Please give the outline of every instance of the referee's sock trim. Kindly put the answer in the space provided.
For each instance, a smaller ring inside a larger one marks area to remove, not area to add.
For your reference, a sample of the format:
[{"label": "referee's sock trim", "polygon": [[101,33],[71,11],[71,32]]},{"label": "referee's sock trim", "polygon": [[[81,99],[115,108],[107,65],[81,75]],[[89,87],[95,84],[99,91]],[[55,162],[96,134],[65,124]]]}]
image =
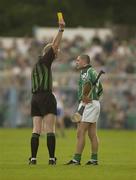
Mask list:
[{"label": "referee's sock trim", "polygon": [[52,133],[47,133],[47,136],[55,136],[55,133],[51,132]]},{"label": "referee's sock trim", "polygon": [[36,133],[32,133],[32,137],[39,138],[40,134]]}]

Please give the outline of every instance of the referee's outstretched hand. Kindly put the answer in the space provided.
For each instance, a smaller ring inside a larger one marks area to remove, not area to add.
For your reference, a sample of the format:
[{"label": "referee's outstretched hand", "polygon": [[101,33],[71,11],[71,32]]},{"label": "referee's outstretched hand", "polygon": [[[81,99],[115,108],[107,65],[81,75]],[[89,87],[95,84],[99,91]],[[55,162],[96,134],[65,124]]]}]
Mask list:
[{"label": "referee's outstretched hand", "polygon": [[60,22],[59,20],[59,27],[60,29],[64,29],[65,25],[65,22],[63,18]]}]

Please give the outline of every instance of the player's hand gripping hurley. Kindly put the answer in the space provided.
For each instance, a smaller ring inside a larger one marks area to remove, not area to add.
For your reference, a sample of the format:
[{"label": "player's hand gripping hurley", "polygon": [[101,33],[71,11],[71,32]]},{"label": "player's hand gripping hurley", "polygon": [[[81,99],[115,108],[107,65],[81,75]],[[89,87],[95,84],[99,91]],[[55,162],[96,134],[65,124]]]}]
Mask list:
[{"label": "player's hand gripping hurley", "polygon": [[[80,122],[85,108],[85,104],[83,104],[79,110],[72,116],[72,122],[76,122],[76,123]],[[95,81],[93,82],[92,87],[88,95],[88,98],[90,96],[99,79],[101,75],[105,73],[103,70],[101,70],[98,75]]]}]

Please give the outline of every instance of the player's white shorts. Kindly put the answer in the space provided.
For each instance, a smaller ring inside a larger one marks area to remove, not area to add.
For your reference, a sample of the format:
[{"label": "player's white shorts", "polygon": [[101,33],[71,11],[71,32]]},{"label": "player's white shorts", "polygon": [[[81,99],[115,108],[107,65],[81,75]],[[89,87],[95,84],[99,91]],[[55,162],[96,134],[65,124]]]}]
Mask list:
[{"label": "player's white shorts", "polygon": [[[87,104],[85,107],[82,117],[81,122],[87,122],[94,123],[98,121],[100,113],[100,102],[96,100],[91,101],[93,102]],[[78,110],[79,110],[82,105],[82,101],[79,105]]]}]

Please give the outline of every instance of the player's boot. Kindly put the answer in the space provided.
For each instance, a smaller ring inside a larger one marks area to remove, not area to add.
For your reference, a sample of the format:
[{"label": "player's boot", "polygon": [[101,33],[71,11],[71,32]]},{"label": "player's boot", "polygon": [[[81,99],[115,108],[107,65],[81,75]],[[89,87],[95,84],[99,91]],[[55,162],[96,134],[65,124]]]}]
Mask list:
[{"label": "player's boot", "polygon": [[73,159],[74,160],[71,160],[67,163],[64,165],[81,165],[80,162]]},{"label": "player's boot", "polygon": [[47,164],[52,165],[56,165],[57,158],[55,157],[56,158],[51,158],[49,159],[49,163]]},{"label": "player's boot", "polygon": [[84,165],[98,165],[98,161],[96,160],[90,160]]},{"label": "player's boot", "polygon": [[29,165],[36,165],[37,161],[36,162],[36,158],[31,158],[30,156],[29,161]]}]

